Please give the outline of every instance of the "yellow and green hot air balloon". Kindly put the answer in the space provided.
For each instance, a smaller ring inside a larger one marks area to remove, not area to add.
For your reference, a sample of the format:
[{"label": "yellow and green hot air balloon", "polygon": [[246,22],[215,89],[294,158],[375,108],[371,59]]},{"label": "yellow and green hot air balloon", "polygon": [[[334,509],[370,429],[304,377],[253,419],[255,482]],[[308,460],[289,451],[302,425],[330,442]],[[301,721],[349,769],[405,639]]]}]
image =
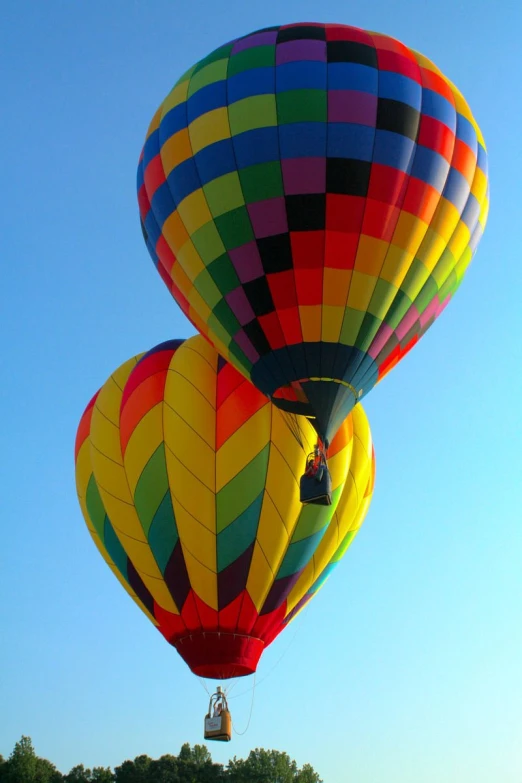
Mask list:
[{"label": "yellow and green hot air balloon", "polygon": [[361,406],[343,423],[331,444],[332,506],[300,505],[298,480],[305,454],[310,450],[316,436],[310,423],[281,412],[215,351],[205,338],[199,336],[183,341],[166,342],[122,365],[91,400],[79,424],[76,446],[76,470],[78,497],[89,531],[106,562],[135,601],[196,674],[214,679],[252,674],[263,651],[315,593],[356,536],[371,501],[374,479],[374,457],[369,424]]}]

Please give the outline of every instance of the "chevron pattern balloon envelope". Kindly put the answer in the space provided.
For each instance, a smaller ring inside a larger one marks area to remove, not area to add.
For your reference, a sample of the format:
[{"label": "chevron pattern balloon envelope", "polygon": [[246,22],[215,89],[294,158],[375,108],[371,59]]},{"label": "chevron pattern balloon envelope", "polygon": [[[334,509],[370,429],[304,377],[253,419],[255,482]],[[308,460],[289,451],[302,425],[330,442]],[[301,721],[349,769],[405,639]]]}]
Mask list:
[{"label": "chevron pattern balloon envelope", "polygon": [[222,678],[252,674],[263,651],[314,594],[346,552],[364,520],[373,492],[375,463],[369,424],[361,405],[342,425],[331,445],[332,506],[300,505],[298,477],[306,454],[311,448],[316,434],[309,422],[278,410],[200,335],[185,341],[170,341],[121,365],[89,403],[80,423],[76,443],[76,474],[78,494],[87,526],[98,548],[120,582],[197,675]]}]

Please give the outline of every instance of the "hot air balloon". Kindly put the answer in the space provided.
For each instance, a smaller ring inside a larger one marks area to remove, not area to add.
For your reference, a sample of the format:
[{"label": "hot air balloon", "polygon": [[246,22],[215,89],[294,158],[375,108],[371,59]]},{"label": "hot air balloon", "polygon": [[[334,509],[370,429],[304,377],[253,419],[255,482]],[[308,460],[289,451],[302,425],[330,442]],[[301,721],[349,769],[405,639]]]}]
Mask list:
[{"label": "hot air balloon", "polygon": [[314,439],[314,430],[306,419],[294,421],[278,409],[215,351],[208,341],[199,335],[185,341],[169,341],[124,363],[94,396],[81,418],[76,441],[76,476],[79,501],[92,539],[119,581],[152,622],[198,676],[220,679],[253,674],[263,651],[317,591],[347,549],[363,522],[373,491],[375,463],[369,424],[361,406],[343,423],[331,445],[332,506],[300,505],[297,479],[304,454]]},{"label": "hot air balloon", "polygon": [[306,23],[267,28],[227,43],[187,70],[164,100],[150,125],[138,167],[138,198],[143,235],[156,267],[184,312],[217,349],[281,409],[309,416],[319,436],[321,448],[327,447],[348,413],[420,339],[457,291],[484,230],[488,209],[487,155],[483,137],[462,94],[431,61],[391,37],[343,25]]}]

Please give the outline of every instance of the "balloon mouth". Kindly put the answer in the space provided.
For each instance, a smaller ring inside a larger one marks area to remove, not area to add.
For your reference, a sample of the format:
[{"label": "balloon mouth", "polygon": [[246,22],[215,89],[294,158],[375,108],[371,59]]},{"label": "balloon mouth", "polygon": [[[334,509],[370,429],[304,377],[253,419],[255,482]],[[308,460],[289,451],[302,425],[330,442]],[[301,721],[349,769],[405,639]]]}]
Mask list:
[{"label": "balloon mouth", "polygon": [[253,365],[250,374],[251,381],[258,389],[270,398],[274,405],[286,412],[307,417],[323,442],[331,442],[342,423],[354,407],[376,384],[379,372],[376,360],[368,352],[356,347],[340,343],[316,342],[304,342],[272,350],[259,358]]},{"label": "balloon mouth", "polygon": [[327,448],[343,422],[363,395],[363,389],[358,390],[351,384],[338,378],[318,377],[296,381],[275,390],[271,396],[272,403],[282,411],[307,418]]},{"label": "balloon mouth", "polygon": [[219,632],[206,632],[200,631],[177,639],[171,642],[175,648],[194,674],[201,677],[218,680],[251,675],[256,671],[259,660],[265,645],[261,639],[240,634]]}]

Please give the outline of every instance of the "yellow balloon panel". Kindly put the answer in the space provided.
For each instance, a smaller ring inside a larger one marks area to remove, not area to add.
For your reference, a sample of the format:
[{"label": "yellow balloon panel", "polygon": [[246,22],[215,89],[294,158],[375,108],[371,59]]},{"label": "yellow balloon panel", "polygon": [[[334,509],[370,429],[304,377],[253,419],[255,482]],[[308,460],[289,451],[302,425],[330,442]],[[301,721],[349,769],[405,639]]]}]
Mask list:
[{"label": "yellow balloon panel", "polygon": [[212,373],[205,360],[194,353],[197,362],[201,364],[202,373],[188,378],[173,368],[168,374],[165,392],[165,405],[170,405],[175,411],[178,416],[212,448],[215,448],[215,409],[200,390],[205,382],[205,376]]},{"label": "yellow balloon panel", "polygon": [[251,564],[247,584],[247,591],[257,611],[260,612],[266,599],[274,579],[275,575],[258,541],[256,541],[253,552]]},{"label": "yellow balloon panel", "polygon": [[125,450],[124,463],[124,474],[130,495],[134,497],[137,485],[143,471],[144,464],[160,445],[163,441],[163,421],[161,404],[157,404],[146,413],[136,426],[132,433]]},{"label": "yellow balloon panel", "polygon": [[271,407],[267,400],[266,405],[252,416],[242,427],[227,438],[217,453],[216,466],[216,491],[218,492],[226,486],[247,465],[255,458],[270,441]]},{"label": "yellow balloon panel", "polygon": [[164,405],[162,422],[163,426],[163,435],[166,447],[177,460],[183,464],[184,468],[201,482],[210,492],[214,493],[216,480],[215,448],[213,442],[210,446],[208,440],[213,439],[215,424],[208,416],[205,438],[201,436],[202,427],[200,427],[199,432],[195,431],[178,412],[168,405]]}]

